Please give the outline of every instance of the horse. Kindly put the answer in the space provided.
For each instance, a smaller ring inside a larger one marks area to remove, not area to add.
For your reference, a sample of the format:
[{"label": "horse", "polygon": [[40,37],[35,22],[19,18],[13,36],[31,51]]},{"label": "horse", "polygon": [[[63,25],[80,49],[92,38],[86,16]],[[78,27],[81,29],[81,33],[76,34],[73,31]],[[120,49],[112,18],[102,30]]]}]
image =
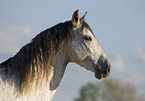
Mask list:
[{"label": "horse", "polygon": [[52,27],[41,32],[32,39],[31,42],[22,47],[17,53],[17,54],[10,58],[0,64],[0,101],[33,101],[31,100],[38,101],[51,101],[60,83],[63,76],[68,63],[73,62],[77,64],[94,73],[96,78],[100,79],[108,77],[110,73],[111,65],[108,58],[99,45],[94,35],[92,30],[85,20],[86,18],[87,12],[79,19],[79,10],[76,10],[73,14],[71,20],[58,24]]}]

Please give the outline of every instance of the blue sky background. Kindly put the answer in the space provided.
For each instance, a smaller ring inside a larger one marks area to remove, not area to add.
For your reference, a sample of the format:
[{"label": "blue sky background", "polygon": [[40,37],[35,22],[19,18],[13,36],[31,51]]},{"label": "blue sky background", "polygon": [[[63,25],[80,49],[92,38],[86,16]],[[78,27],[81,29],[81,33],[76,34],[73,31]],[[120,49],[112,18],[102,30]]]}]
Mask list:
[{"label": "blue sky background", "polygon": [[[121,79],[124,82],[129,82],[136,86],[136,87],[140,92],[145,93],[145,86],[144,88],[145,82],[145,0],[90,0],[86,1],[82,0],[58,0],[60,1],[52,0],[27,0],[23,1],[17,0],[0,0],[0,62],[1,62],[16,54],[21,47],[27,43],[31,41],[31,39],[35,36],[40,32],[57,24],[58,23],[66,21],[71,19],[73,12],[78,8],[81,17],[87,10],[88,12],[86,22],[90,25],[100,45],[109,58],[112,65],[112,69],[111,74],[109,78]],[[78,96],[80,87],[81,87],[89,82],[100,82],[103,80],[97,80],[94,75],[94,74],[71,62],[67,67],[65,74],[57,92],[53,100],[54,101],[73,101],[74,98]]]}]

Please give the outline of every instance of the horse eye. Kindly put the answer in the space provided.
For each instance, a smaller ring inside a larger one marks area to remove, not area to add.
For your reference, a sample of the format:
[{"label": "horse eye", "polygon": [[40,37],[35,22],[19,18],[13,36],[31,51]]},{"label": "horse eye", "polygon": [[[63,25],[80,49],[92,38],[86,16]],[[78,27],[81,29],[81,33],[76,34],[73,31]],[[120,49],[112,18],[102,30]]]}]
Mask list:
[{"label": "horse eye", "polygon": [[85,36],[84,39],[87,41],[91,41],[93,39],[89,36]]}]

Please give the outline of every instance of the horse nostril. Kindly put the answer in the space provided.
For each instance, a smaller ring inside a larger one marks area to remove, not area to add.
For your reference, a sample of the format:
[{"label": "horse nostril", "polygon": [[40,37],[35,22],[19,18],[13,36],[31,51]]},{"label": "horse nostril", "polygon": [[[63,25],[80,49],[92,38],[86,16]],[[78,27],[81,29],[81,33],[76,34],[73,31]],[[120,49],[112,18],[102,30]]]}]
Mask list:
[{"label": "horse nostril", "polygon": [[107,73],[110,73],[110,66],[107,70]]}]

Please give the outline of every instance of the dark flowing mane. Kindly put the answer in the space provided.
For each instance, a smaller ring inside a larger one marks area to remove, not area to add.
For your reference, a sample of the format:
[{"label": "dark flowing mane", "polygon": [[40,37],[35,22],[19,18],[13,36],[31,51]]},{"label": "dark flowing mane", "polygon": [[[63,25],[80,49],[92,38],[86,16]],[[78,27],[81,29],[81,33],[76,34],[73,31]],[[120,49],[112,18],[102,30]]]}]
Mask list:
[{"label": "dark flowing mane", "polygon": [[[49,74],[49,67],[51,63],[55,61],[55,58],[58,52],[58,51],[61,47],[65,47],[65,46],[71,39],[72,29],[72,25],[71,21],[67,21],[69,22],[61,23],[60,23],[48,29],[47,29],[39,34],[33,39],[32,39],[31,43],[29,43],[20,49],[20,50],[13,58],[9,58],[14,61],[11,64],[13,69],[11,75],[13,75],[13,77],[19,75],[20,79],[20,87],[19,89],[22,94],[27,93],[30,88],[31,90],[32,82],[35,82],[37,86],[38,82],[42,82],[44,77],[47,81],[47,78]],[[19,74],[18,72],[19,70]]]}]

